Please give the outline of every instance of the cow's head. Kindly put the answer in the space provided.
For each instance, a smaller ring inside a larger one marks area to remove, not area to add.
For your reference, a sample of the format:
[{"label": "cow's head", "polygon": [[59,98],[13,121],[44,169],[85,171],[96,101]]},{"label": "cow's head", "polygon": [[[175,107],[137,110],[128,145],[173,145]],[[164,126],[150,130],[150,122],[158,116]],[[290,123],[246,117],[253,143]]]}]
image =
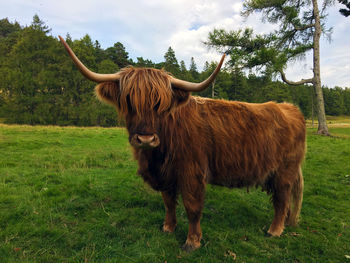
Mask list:
[{"label": "cow's head", "polygon": [[96,93],[99,99],[116,107],[119,113],[121,113],[125,118],[129,135],[129,140],[132,146],[136,148],[154,148],[159,146],[160,142],[160,122],[164,116],[171,113],[175,108],[187,102],[191,91],[200,91],[209,86],[219,72],[225,56],[224,54],[215,71],[204,81],[200,83],[192,83],[174,78],[165,71],[151,68],[139,68],[127,67],[116,73],[112,74],[99,74],[91,71],[84,66],[67,44],[62,37],[59,37],[73,61],[84,76],[93,81],[99,83],[96,87]]}]

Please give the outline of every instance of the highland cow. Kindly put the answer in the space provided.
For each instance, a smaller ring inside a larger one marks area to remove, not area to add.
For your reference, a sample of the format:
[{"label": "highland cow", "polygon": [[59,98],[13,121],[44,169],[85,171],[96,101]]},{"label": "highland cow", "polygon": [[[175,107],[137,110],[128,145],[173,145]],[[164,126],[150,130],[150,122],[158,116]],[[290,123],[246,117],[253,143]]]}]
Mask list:
[{"label": "highland cow", "polygon": [[219,72],[224,60],[225,54],[212,75],[206,80],[200,83],[192,83],[177,79],[164,71],[156,69],[127,67],[114,74],[100,74],[92,72],[84,66],[61,37],[60,38],[73,61],[84,76],[97,83],[96,92],[99,99],[114,106],[125,119],[131,145],[139,167],[138,173],[154,189],[161,192],[165,206],[166,213],[163,228],[164,232],[174,232],[177,223],[175,210],[178,195],[182,196],[183,203],[189,220],[189,228],[186,242],[183,248],[188,251],[199,248],[202,235],[200,220],[203,208],[206,183],[229,187],[247,187],[260,186],[271,195],[274,209],[274,217],[271,225],[267,232],[270,236],[280,236],[283,231],[285,223],[296,225],[302,204],[303,188],[303,178],[301,168],[305,153],[305,123],[302,113],[294,106],[287,103],[278,104],[273,102],[258,104],[202,98],[191,96],[190,92],[203,90],[209,86]]}]

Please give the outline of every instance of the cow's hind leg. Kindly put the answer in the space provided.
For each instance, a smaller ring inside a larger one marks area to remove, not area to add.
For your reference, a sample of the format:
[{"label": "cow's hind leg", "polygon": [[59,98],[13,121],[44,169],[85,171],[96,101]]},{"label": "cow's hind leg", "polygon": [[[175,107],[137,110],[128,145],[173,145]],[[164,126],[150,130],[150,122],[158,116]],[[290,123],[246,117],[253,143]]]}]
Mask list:
[{"label": "cow's hind leg", "polygon": [[273,194],[272,198],[274,209],[274,216],[273,221],[267,233],[272,236],[280,236],[284,229],[284,225],[287,214],[289,210],[290,201],[291,195],[292,184],[288,179],[287,175],[283,173],[277,173],[274,179],[273,186],[272,194]]},{"label": "cow's hind leg", "polygon": [[287,224],[293,226],[297,225],[301,208],[302,204],[303,196],[303,189],[304,185],[302,171],[300,166],[297,173],[297,175],[293,184],[291,192],[291,197],[289,210],[288,217],[286,220]]},{"label": "cow's hind leg", "polygon": [[177,195],[176,191],[165,191],[163,192],[162,193],[162,197],[165,205],[166,213],[165,220],[163,226],[163,231],[166,232],[173,232],[175,229],[177,222],[176,215]]}]

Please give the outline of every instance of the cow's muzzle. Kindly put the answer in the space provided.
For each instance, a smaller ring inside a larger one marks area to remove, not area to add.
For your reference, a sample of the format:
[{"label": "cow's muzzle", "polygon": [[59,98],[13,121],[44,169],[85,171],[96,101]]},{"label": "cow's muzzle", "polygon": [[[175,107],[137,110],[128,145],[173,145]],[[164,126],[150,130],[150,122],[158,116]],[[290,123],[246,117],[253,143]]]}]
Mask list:
[{"label": "cow's muzzle", "polygon": [[132,138],[130,144],[131,142],[131,145],[137,148],[141,148],[150,149],[159,146],[160,142],[159,138],[157,134],[149,135],[143,135],[135,134]]}]

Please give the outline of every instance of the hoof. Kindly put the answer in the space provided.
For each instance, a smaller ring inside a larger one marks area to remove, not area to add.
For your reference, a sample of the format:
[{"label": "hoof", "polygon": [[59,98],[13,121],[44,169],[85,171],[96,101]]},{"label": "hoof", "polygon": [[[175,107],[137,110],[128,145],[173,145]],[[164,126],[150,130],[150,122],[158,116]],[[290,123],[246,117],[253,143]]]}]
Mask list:
[{"label": "hoof", "polygon": [[162,232],[169,233],[173,233],[175,229],[176,226],[172,226],[166,225],[164,223],[162,230],[164,231]]},{"label": "hoof", "polygon": [[200,245],[198,246],[190,245],[186,243],[182,246],[182,250],[188,253],[189,253],[199,248],[200,246]]},{"label": "hoof", "polygon": [[272,237],[272,235],[270,233],[266,232],[264,236],[267,237]]},{"label": "hoof", "polygon": [[196,241],[190,240],[192,241],[187,240],[185,244],[182,246],[182,250],[183,250],[189,253],[190,252],[191,252],[197,249],[201,246],[200,241]]},{"label": "hoof", "polygon": [[280,237],[280,235],[281,235],[283,231],[272,231],[268,230],[268,231],[265,235],[265,236],[272,237]]}]

